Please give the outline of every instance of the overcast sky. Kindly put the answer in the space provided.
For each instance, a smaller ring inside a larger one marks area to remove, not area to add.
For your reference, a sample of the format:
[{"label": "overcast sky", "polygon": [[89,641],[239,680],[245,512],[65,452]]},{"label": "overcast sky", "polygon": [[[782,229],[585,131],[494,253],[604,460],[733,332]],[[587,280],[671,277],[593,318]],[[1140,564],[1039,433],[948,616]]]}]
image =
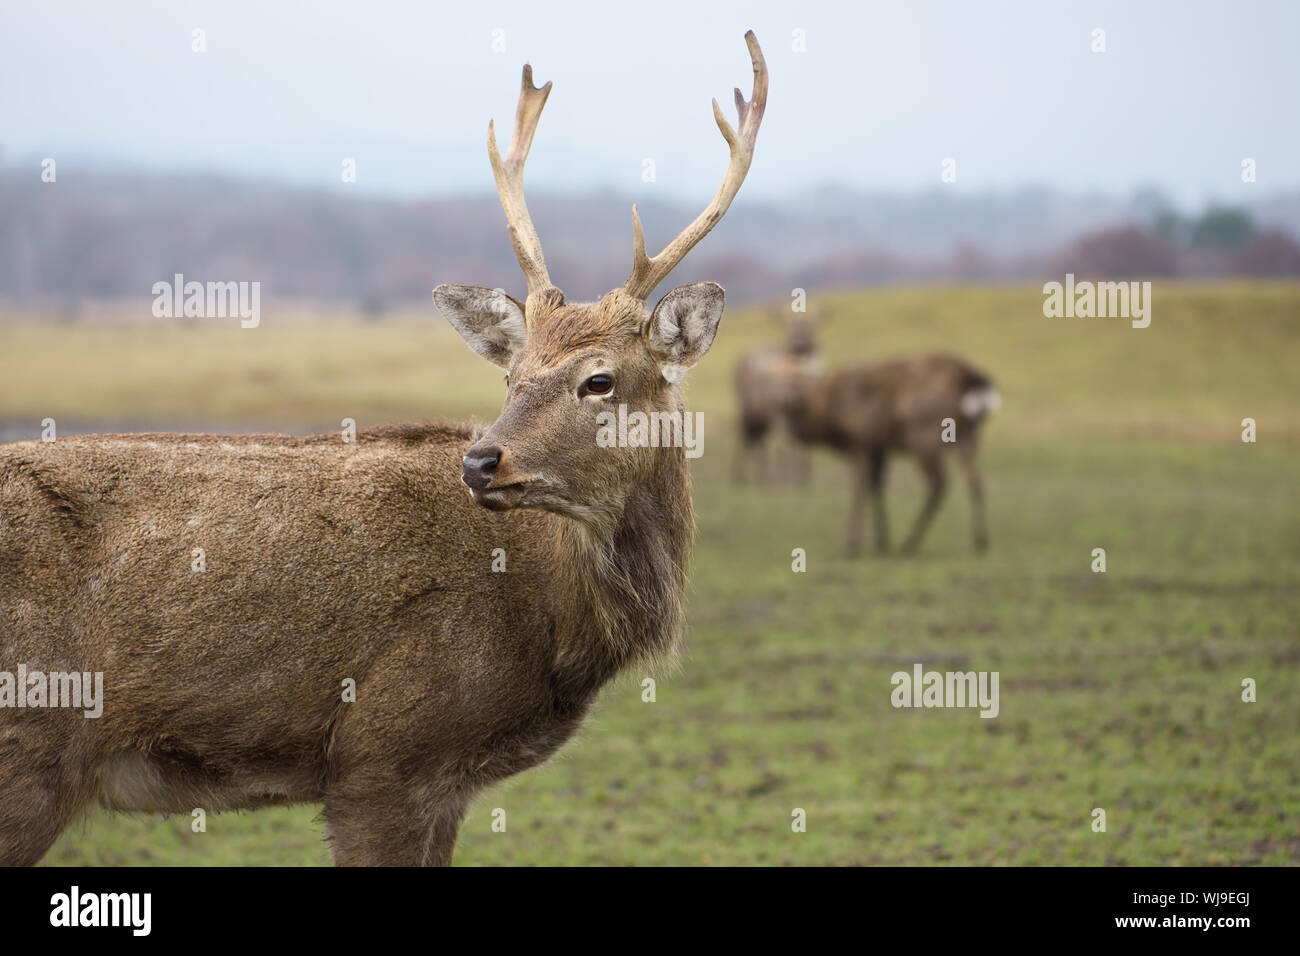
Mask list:
[{"label": "overcast sky", "polygon": [[[1300,54],[1300,2],[1157,0],[1118,2],[715,2],[711,0],[633,2],[321,0],[312,4],[263,0],[1,0],[0,5],[0,144],[9,163],[57,159],[60,179],[99,164],[216,171],[403,196],[479,192],[492,188],[484,137],[490,116],[508,132],[524,60],[554,86],[527,171],[531,189],[607,186],[634,194],[697,199],[713,192],[727,153],[713,122],[708,100],[715,95],[734,118],[729,89],[751,85],[743,32],[752,27],[763,44],[771,75],[771,97],[747,193],[772,198],[828,182],[905,192],[939,187],[942,160],[956,159],[956,190],[973,193],[1029,185],[1120,194],[1152,184],[1185,204],[1300,188]],[[1258,184],[1243,185],[1239,171],[1246,156],[1257,161]],[[358,183],[339,184],[344,157],[356,159]],[[195,27],[206,30],[206,53],[190,50]],[[1092,53],[1094,28],[1105,30],[1105,53]],[[806,53],[791,49],[794,30],[806,32]],[[646,157],[655,162],[655,183],[641,181]],[[503,31],[504,52],[493,51],[495,30]]]}]

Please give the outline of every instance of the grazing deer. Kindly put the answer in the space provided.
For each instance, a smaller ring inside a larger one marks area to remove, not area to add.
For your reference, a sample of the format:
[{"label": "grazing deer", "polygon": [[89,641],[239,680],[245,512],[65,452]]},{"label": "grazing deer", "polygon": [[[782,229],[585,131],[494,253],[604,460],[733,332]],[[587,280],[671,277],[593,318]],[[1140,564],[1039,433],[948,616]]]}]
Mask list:
[{"label": "grazing deer", "polygon": [[731,150],[727,174],[709,206],[658,255],[649,256],[634,206],[634,266],[627,282],[595,303],[569,303],[552,283],[524,199],[523,168],[551,84],[536,88],[526,65],[509,153],[502,159],[490,124],[489,153],[512,244],[528,285],[525,302],[487,288],[440,285],[433,300],[475,352],[508,370],[505,407],[485,433],[444,426],[388,427],[359,432],[351,444],[332,436],[113,435],[0,445],[0,668],[103,674],[102,717],[46,706],[15,707],[0,691],[0,864],[35,863],[78,812],[96,799],[112,809],[175,812],[321,800],[334,860],[340,864],[448,864],[467,803],[483,787],[544,761],[574,733],[601,687],[623,668],[670,652],[683,626],[684,571],[694,531],[688,471],[682,448],[606,447],[598,443],[598,416],[616,407],[683,413],[679,379],[709,350],[723,312],[724,290],[709,281],[674,288],[647,313],[645,299],[725,214],[747,174],[766,103],[769,76],[757,40],[746,34],[755,77],[750,102],[735,93],[740,123],[734,131],[714,101],[715,119]]},{"label": "grazing deer", "polygon": [[838,370],[821,377],[803,379],[792,417],[796,434],[804,442],[826,445],[849,456],[853,470],[854,488],[846,551],[851,557],[860,553],[865,498],[872,498],[876,550],[882,554],[889,549],[884,497],[885,460],[892,451],[909,451],[915,456],[928,484],[928,495],[902,550],[914,553],[944,496],[946,482],[942,458],[944,447],[956,447],[966,476],[971,500],[974,546],[980,552],[989,546],[984,496],[977,454],[978,428],[986,416],[998,408],[1000,400],[990,378],[953,355],[933,354]]},{"label": "grazing deer", "polygon": [[770,434],[784,432],[791,446],[778,453],[791,467],[782,470],[787,474],[792,473],[801,484],[807,484],[811,476],[811,454],[794,440],[789,418],[801,379],[821,373],[821,358],[817,346],[817,328],[826,316],[824,312],[782,313],[777,316],[784,326],[786,339],[782,347],[764,346],[751,350],[742,357],[736,368],[735,381],[739,407],[739,441],[733,467],[733,481],[743,483],[752,471],[760,483],[765,483],[768,476],[767,458],[763,448]]}]

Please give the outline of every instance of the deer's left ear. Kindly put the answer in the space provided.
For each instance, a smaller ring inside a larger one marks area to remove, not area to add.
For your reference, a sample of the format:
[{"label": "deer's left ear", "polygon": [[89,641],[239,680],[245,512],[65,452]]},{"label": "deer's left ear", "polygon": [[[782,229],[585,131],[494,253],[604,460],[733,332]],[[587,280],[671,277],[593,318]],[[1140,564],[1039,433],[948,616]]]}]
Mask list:
[{"label": "deer's left ear", "polygon": [[644,330],[647,345],[659,363],[664,377],[670,384],[680,381],[686,371],[697,363],[711,346],[724,311],[725,293],[721,286],[713,282],[700,282],[675,288],[666,294],[654,308]]}]

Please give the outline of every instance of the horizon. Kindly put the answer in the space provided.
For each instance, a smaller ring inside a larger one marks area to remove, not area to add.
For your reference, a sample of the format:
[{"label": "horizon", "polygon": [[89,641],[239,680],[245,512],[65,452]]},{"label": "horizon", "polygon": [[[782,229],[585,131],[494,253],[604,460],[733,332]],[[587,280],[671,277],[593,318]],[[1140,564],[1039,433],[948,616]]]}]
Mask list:
[{"label": "horizon", "polygon": [[[1300,183],[1287,187],[1264,188],[1232,198],[1209,196],[1184,202],[1155,183],[1139,183],[1129,187],[1110,190],[1095,188],[1066,189],[1047,182],[991,183],[979,190],[954,191],[940,184],[890,188],[833,180],[805,183],[783,195],[749,196],[747,206],[787,210],[809,198],[846,195],[869,201],[916,202],[937,199],[955,202],[1006,201],[1021,197],[1044,196],[1069,202],[1101,201],[1118,206],[1144,205],[1190,216],[1217,208],[1248,209],[1277,200],[1300,200]],[[196,166],[153,166],[128,162],[94,161],[78,168],[84,178],[115,177],[163,182],[212,180],[240,186],[403,205],[456,200],[499,200],[489,169],[486,182],[479,188],[400,192],[340,189],[334,184],[283,177],[246,170]],[[664,193],[640,199],[633,186],[600,183],[584,186],[568,183],[530,185],[529,193],[539,198],[585,200],[607,196],[632,203],[673,205],[697,203],[699,196]],[[33,183],[40,184],[40,156],[9,157],[0,143],[0,175],[31,176]],[[68,164],[59,163],[61,182],[72,182],[62,174]]]}]

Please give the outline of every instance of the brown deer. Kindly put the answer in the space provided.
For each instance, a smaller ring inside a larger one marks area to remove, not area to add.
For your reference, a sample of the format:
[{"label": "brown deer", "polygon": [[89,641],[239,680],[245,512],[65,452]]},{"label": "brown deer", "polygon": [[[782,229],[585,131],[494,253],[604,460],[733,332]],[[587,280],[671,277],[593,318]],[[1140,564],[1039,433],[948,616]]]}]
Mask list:
[{"label": "brown deer", "polygon": [[827,316],[825,311],[787,313],[783,310],[775,316],[784,326],[785,341],[781,347],[762,346],[747,352],[736,365],[735,383],[739,409],[739,440],[733,466],[733,482],[743,483],[752,472],[761,484],[769,479],[765,446],[769,438],[781,433],[791,440],[788,447],[778,451],[779,461],[789,466],[782,469],[784,475],[792,475],[800,484],[807,484],[811,477],[811,457],[807,449],[794,442],[789,417],[801,379],[821,373],[821,360],[817,345],[817,329]]},{"label": "brown deer", "polygon": [[35,672],[103,673],[102,716],[42,705],[22,686],[28,706],[17,708],[0,680],[0,864],[36,862],[74,816],[96,799],[111,809],[175,812],[321,800],[334,860],[340,864],[447,864],[467,802],[483,787],[544,761],[574,733],[601,687],[622,669],[670,653],[683,626],[684,570],[694,530],[687,463],[681,447],[607,447],[597,442],[599,416],[623,402],[632,409],[683,413],[677,381],[709,350],[723,312],[724,290],[708,281],[675,288],[647,313],[645,299],[725,214],[748,172],[766,101],[769,78],[757,40],[746,34],[755,79],[749,103],[736,93],[740,124],[734,131],[714,101],[715,119],[731,150],[728,171],[709,206],[657,256],[649,257],[634,206],[634,268],[627,282],[595,303],[571,303],[553,286],[524,199],[523,168],[551,84],[536,88],[526,65],[510,150],[503,160],[489,125],[489,153],[514,250],[527,281],[525,302],[487,288],[441,285],[433,301],[476,352],[508,371],[504,408],[485,434],[454,426],[385,427],[359,433],[352,444],[333,436],[110,435],[0,446],[0,667]]},{"label": "brown deer", "polygon": [[1001,402],[990,378],[954,355],[930,354],[917,357],[839,369],[823,376],[803,378],[792,416],[796,435],[804,442],[826,445],[850,457],[854,486],[846,551],[850,557],[860,553],[864,505],[868,496],[872,499],[876,552],[885,553],[889,548],[884,497],[885,464],[890,452],[905,451],[914,454],[928,485],[928,495],[903,547],[905,553],[915,552],[944,496],[946,483],[942,454],[946,447],[956,448],[967,480],[971,502],[974,544],[977,552],[988,549],[988,533],[982,480],[978,464],[977,445],[980,424]]}]

